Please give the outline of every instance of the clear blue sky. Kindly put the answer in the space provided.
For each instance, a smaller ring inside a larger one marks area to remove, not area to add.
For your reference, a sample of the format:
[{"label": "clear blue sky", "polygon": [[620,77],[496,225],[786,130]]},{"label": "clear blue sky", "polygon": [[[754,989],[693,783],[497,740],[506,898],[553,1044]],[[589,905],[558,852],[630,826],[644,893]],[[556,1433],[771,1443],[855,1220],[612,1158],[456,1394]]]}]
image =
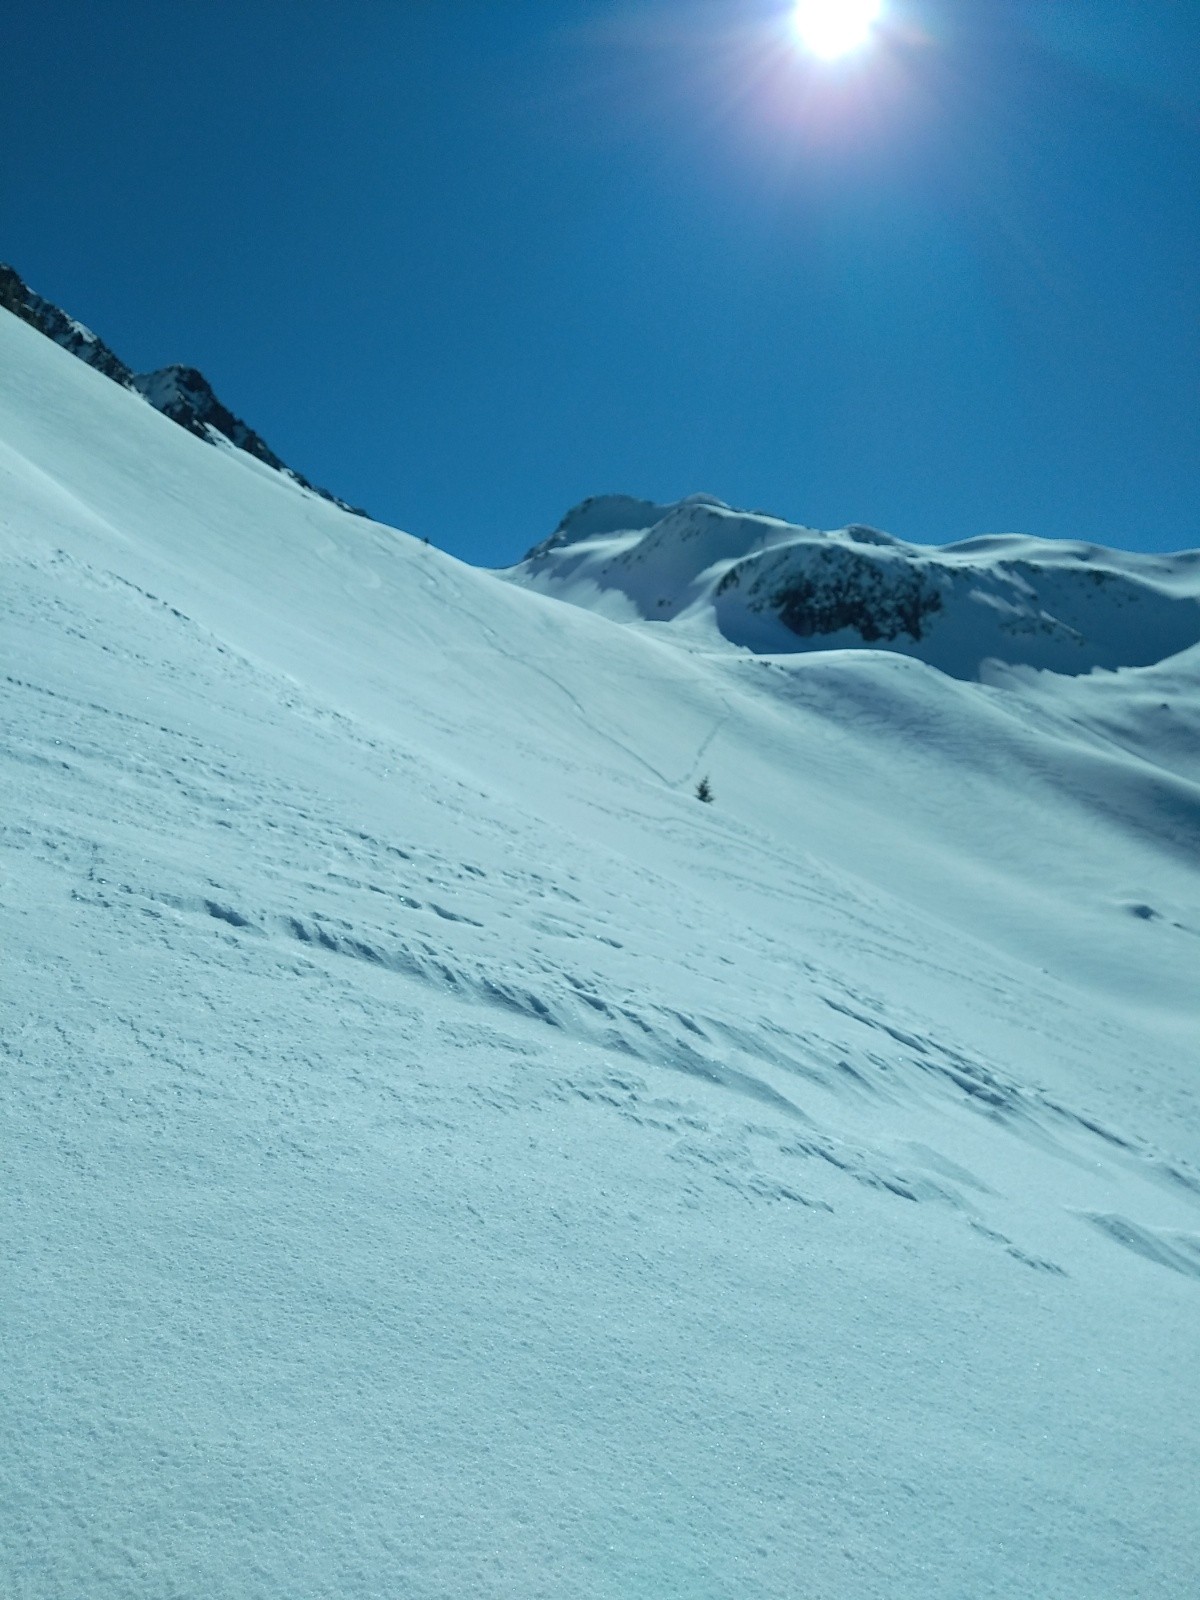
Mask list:
[{"label": "clear blue sky", "polygon": [[300,470],[386,519],[478,563],[512,561],[582,496],[612,490],[668,500],[698,490],[821,526],[862,520],[928,543],[1009,530],[1161,549],[1200,545],[1200,3],[1184,0],[892,0],[883,36],[851,66],[823,67],[792,48],[778,0],[69,0],[7,8],[0,45],[0,255],[142,369],[178,360],[201,366],[224,400]]}]

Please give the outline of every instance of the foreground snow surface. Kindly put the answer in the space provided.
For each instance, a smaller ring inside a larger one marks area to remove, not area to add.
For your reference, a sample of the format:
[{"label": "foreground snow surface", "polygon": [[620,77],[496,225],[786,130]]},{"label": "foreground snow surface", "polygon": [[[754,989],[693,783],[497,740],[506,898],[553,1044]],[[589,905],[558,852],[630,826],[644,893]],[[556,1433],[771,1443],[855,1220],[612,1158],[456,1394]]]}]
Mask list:
[{"label": "foreground snow surface", "polygon": [[751,657],[648,634],[520,589],[319,501],[248,459],[206,448],[8,315],[0,315],[2,1150],[0,1586],[7,1597],[731,1597],[1195,1596],[1200,1505],[1200,1154],[1196,1010],[1200,945],[1200,652],[1117,673],[965,683],[898,654]]}]

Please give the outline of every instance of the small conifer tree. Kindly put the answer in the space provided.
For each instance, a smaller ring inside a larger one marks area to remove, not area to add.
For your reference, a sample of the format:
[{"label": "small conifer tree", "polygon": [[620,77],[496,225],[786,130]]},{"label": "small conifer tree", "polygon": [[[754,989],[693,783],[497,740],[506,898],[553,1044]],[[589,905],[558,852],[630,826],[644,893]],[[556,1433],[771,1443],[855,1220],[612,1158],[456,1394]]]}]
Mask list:
[{"label": "small conifer tree", "polygon": [[697,799],[704,803],[711,803],[713,800],[713,792],[708,777],[705,776],[701,778],[696,787],[695,793]]}]

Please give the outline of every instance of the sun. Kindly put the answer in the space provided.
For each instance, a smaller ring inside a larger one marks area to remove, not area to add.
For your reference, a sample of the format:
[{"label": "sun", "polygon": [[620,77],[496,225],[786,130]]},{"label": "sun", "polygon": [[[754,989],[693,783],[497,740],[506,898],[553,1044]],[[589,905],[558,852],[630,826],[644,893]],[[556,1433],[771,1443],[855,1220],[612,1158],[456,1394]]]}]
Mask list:
[{"label": "sun", "polygon": [[808,51],[822,59],[832,61],[851,54],[869,43],[883,10],[883,0],[796,0],[793,15],[793,24],[800,42]]}]

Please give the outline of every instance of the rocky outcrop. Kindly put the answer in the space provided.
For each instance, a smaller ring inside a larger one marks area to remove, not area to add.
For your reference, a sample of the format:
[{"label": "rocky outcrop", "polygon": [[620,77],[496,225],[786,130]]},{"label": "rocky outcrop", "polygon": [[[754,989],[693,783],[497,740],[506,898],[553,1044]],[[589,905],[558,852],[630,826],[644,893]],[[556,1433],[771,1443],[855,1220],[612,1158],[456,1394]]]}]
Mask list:
[{"label": "rocky outcrop", "polygon": [[101,340],[89,329],[30,289],[10,266],[0,263],[0,307],[19,317],[79,359],[126,387],[132,387],[134,375],[130,368]]},{"label": "rocky outcrop", "polygon": [[30,289],[11,266],[0,263],[0,307],[18,316],[73,355],[112,380],[137,393],[168,418],[207,443],[230,444],[291,479],[300,487],[358,515],[367,515],[311,481],[287,465],[259,435],[219,400],[205,376],[193,367],[173,365],[148,373],[135,373],[91,330]]}]

